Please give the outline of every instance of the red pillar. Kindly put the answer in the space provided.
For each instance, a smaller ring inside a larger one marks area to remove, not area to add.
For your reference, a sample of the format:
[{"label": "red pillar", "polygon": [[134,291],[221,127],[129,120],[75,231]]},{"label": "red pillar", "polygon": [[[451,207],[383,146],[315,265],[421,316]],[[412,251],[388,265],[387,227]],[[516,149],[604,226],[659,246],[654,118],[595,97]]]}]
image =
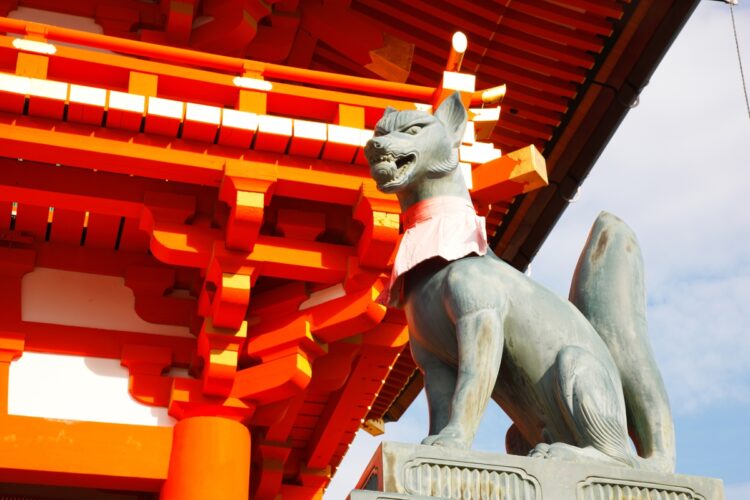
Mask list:
[{"label": "red pillar", "polygon": [[219,417],[204,416],[186,418],[175,425],[167,480],[162,487],[160,500],[203,500],[210,499],[235,500],[247,500],[249,492],[250,450],[250,434],[245,426],[235,421]]}]

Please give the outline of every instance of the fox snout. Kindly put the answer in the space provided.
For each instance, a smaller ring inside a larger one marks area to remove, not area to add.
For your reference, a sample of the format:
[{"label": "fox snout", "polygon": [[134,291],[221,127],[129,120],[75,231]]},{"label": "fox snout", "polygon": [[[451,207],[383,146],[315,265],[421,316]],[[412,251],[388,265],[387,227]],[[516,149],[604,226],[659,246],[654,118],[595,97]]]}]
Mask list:
[{"label": "fox snout", "polygon": [[366,144],[364,150],[365,155],[369,162],[372,163],[376,162],[380,156],[381,156],[385,153],[386,149],[385,141],[379,137],[372,137]]}]

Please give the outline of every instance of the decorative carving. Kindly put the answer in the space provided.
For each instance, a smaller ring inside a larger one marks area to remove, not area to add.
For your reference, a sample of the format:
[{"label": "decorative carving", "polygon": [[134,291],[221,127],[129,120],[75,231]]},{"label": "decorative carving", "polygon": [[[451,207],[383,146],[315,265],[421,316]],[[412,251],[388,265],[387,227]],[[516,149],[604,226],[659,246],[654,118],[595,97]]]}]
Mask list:
[{"label": "decorative carving", "polygon": [[537,500],[541,498],[539,486],[536,480],[521,470],[454,460],[424,459],[417,457],[405,463],[403,467],[403,483],[406,492],[411,494],[447,498],[501,499],[508,498],[515,500]]},{"label": "decorative carving", "polygon": [[[667,396],[649,344],[646,325],[642,259],[634,234],[621,220],[604,212],[597,219],[575,272],[569,302],[542,287],[488,251],[483,219],[476,216],[455,152],[463,137],[467,114],[458,93],[444,100],[433,116],[424,112],[387,109],[364,150],[379,190],[398,195],[406,231],[396,255],[389,303],[403,305],[408,319],[412,353],[424,377],[430,413],[430,432],[423,445],[469,448],[490,397],[499,403],[514,421],[507,440],[509,453],[579,462],[596,462],[648,470],[673,471],[675,458],[673,425]],[[630,447],[628,432],[634,437],[638,455]]]},{"label": "decorative carving", "polygon": [[467,499],[530,500],[724,500],[722,482],[717,479],[640,470],[592,463],[573,463],[475,451],[454,449],[447,453],[441,447],[399,443],[384,441],[377,449],[350,495],[351,500],[399,499],[418,500],[433,498]]},{"label": "decorative carving", "polygon": [[674,500],[705,500],[705,497],[688,488],[676,486],[668,486],[660,484],[648,484],[643,482],[625,481],[620,481],[610,478],[592,477],[579,484],[577,499],[582,500],[608,500],[614,498],[632,500],[649,500],[653,499]]}]

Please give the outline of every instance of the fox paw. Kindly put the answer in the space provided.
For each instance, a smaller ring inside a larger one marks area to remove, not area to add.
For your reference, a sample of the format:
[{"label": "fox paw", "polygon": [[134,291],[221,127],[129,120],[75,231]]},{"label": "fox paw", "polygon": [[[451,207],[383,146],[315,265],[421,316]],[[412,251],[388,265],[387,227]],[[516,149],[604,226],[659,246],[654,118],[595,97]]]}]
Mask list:
[{"label": "fox paw", "polygon": [[439,434],[431,435],[422,440],[421,444],[425,445],[438,446],[452,448],[462,448],[464,449],[469,448],[470,443],[458,432],[449,428],[445,428]]},{"label": "fox paw", "polygon": [[581,448],[564,443],[554,443],[550,444],[544,443],[540,443],[531,450],[529,456],[531,457],[574,462],[602,463],[622,466],[623,463],[612,457],[611,457],[591,446]]},{"label": "fox paw", "polygon": [[546,443],[539,443],[529,452],[528,456],[534,458],[549,458],[549,451],[550,445]]}]

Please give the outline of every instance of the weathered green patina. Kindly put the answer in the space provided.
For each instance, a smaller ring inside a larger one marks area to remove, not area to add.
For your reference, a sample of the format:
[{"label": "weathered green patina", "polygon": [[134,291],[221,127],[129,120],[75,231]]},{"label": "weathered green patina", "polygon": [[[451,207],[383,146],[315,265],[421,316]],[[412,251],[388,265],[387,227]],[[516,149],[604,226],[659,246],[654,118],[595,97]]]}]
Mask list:
[{"label": "weathered green patina", "polygon": [[[508,453],[574,461],[594,461],[667,472],[675,470],[674,430],[667,396],[649,344],[645,313],[645,293],[642,258],[634,233],[617,217],[603,212],[595,223],[575,271],[569,302],[543,287],[489,252],[485,256],[470,255],[450,261],[439,258],[428,259],[405,273],[404,308],[408,318],[413,356],[424,376],[430,414],[429,435],[422,444],[469,448],[490,398],[494,399],[514,421],[505,439]],[[438,196],[471,200],[454,152],[465,132],[466,112],[456,94],[439,106],[434,116],[421,112],[387,110],[365,150],[373,177],[382,191],[397,194],[404,213],[416,203]],[[629,432],[637,448],[637,453],[629,446]]]}]

